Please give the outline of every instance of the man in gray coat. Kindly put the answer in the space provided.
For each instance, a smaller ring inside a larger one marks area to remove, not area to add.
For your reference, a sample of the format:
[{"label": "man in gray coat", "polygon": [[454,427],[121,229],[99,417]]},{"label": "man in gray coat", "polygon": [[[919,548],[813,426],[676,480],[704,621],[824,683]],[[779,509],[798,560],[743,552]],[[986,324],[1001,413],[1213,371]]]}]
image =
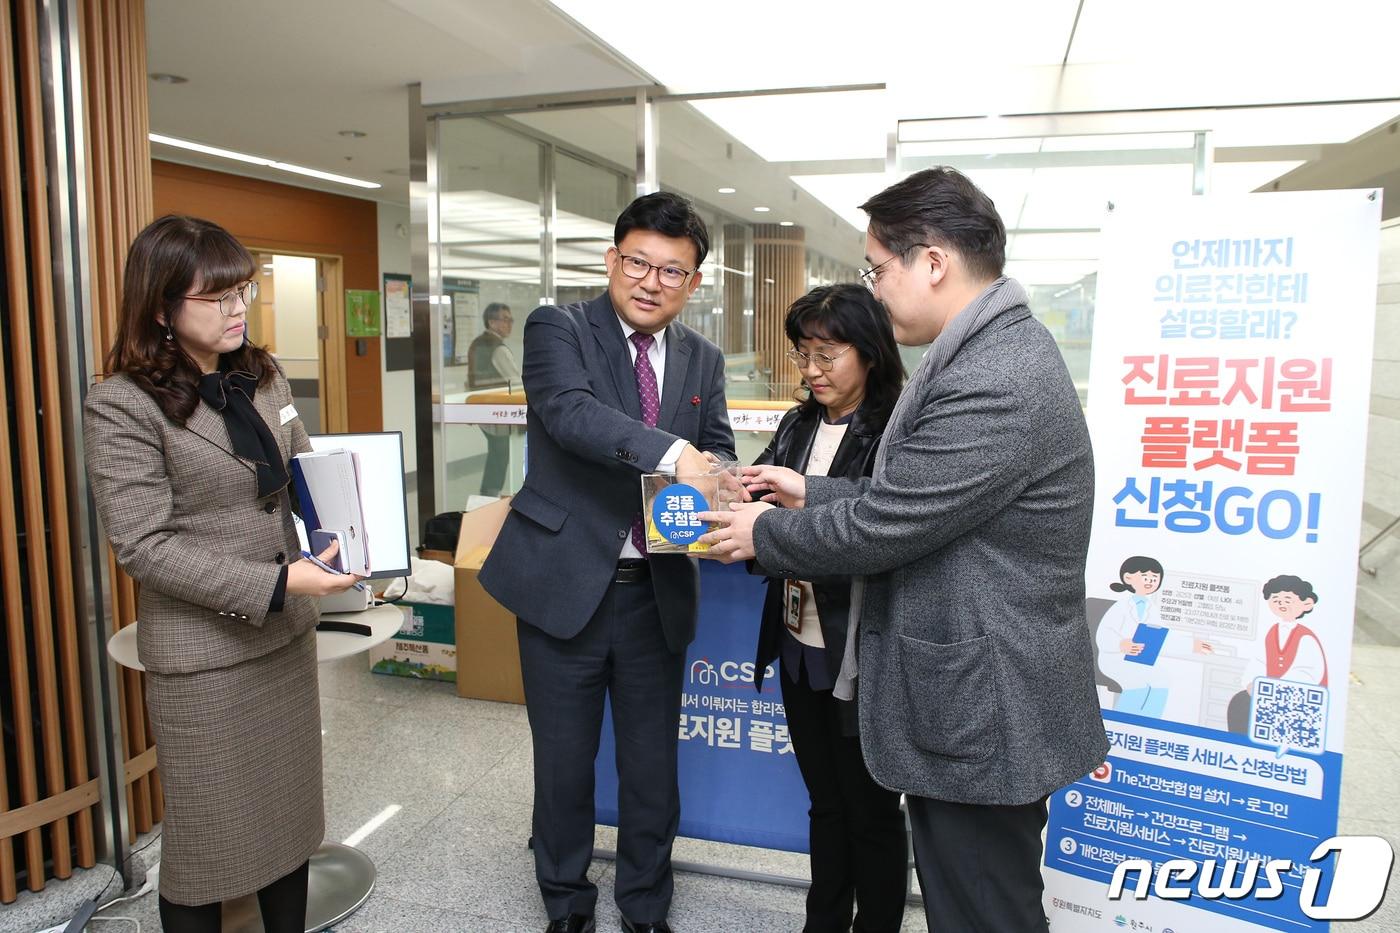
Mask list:
[{"label": "man in gray coat", "polygon": [[888,424],[872,480],[805,477],[776,467],[750,468],[752,489],[787,508],[757,502],[701,517],[724,523],[707,537],[721,560],[754,559],[773,576],[807,579],[838,574],[856,574],[847,657],[836,690],[859,693],[860,733],[868,770],[881,785],[906,793],[925,908],[931,929],[1004,933],[1047,930],[1040,867],[1047,795],[1097,768],[1109,751],[1095,692],[1090,642],[1084,615],[1084,573],[1094,493],[1092,450],[1075,389],[1051,335],[1031,314],[1021,284],[1004,276],[1005,229],[990,199],[958,171],[940,168],[919,172],[869,200],[865,282],[886,305],[901,345],[932,344],[906,386]]}]

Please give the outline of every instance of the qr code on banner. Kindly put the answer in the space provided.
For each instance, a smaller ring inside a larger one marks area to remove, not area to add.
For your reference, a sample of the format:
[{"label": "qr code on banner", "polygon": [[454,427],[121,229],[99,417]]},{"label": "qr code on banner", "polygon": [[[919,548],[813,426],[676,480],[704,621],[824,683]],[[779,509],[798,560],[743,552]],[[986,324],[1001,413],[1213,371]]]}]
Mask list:
[{"label": "qr code on banner", "polygon": [[1318,755],[1325,751],[1326,721],[1328,702],[1328,688],[1318,685],[1265,678],[1259,678],[1254,681],[1253,701],[1249,725],[1249,735],[1255,742],[1270,747]]}]

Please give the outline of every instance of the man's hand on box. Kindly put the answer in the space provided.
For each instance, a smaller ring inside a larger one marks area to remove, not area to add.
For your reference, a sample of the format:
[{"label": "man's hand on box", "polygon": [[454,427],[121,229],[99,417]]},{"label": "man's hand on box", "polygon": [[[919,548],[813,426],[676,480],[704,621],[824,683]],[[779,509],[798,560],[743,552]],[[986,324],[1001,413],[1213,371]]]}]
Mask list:
[{"label": "man's hand on box", "polygon": [[713,465],[711,460],[692,445],[687,444],[683,449],[677,460],[676,467],[676,477],[702,476],[710,473]]},{"label": "man's hand on box", "polygon": [[761,503],[732,503],[727,511],[710,511],[697,514],[697,518],[712,525],[712,530],[700,538],[700,542],[709,546],[709,550],[698,555],[728,563],[756,558],[752,530],[758,517],[776,506]]}]

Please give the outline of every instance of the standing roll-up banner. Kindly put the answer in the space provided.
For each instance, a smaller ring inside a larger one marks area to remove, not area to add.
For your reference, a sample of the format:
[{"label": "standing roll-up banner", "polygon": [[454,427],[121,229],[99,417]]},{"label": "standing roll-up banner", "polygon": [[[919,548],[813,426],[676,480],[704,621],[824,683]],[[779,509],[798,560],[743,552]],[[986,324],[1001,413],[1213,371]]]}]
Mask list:
[{"label": "standing roll-up banner", "polygon": [[1096,509],[1086,572],[1086,615],[1092,637],[1099,695],[1111,748],[1103,767],[1051,797],[1045,861],[1045,907],[1055,933],[1121,928],[1166,933],[1326,929],[1377,887],[1360,873],[1391,868],[1389,845],[1328,853],[1337,828],[1366,445],[1381,209],[1378,191],[1331,191],[1264,194],[1118,207],[1104,223],[1087,410],[1096,460]]}]

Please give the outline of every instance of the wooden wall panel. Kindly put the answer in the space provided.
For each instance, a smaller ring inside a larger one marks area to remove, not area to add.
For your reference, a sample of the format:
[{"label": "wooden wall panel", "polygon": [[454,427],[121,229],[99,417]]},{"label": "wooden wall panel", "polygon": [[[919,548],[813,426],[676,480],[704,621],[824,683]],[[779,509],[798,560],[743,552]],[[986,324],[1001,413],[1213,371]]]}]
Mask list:
[{"label": "wooden wall panel", "polygon": [[[0,904],[15,900],[21,880],[29,890],[42,890],[48,877],[69,878],[74,868],[95,866],[94,809],[100,798],[88,754],[89,721],[79,657],[77,594],[72,561],[75,516],[86,504],[69,501],[63,390],[50,222],[57,194],[51,187],[49,108],[62,107],[45,83],[43,54],[54,9],[30,0],[4,0],[0,8],[0,242],[4,265],[3,296],[0,300],[0,407],[7,421],[0,442],[0,572],[5,622],[0,637],[8,688],[0,692],[0,714],[13,745],[13,760],[0,762]],[[89,204],[94,225],[93,274],[114,296],[119,249],[149,217],[149,156],[146,144],[144,22],[141,0],[88,0],[78,4],[84,43],[80,60],[89,106],[83,120],[97,145],[91,154],[100,177],[83,179],[89,191],[102,193]],[[94,335],[98,351],[109,341],[115,304],[108,303]],[[125,699],[145,724],[139,682]],[[158,819],[159,798],[147,789],[147,812]]]},{"label": "wooden wall panel", "polygon": [[[161,161],[152,163],[153,196],[156,216],[172,213],[190,214],[219,223],[246,245],[301,254],[338,255],[343,259],[343,288],[379,290],[378,213],[376,202]],[[358,356],[355,339],[345,340],[345,380],[349,432],[374,432],[382,429],[381,340],[366,340],[366,355]]]},{"label": "wooden wall panel", "polygon": [[[79,26],[83,72],[84,132],[89,143],[87,184],[90,270],[89,293],[92,315],[93,372],[105,372],[105,358],[115,336],[120,305],[122,269],[129,243],[152,218],[146,82],[145,15],[143,0],[81,0]],[[118,676],[125,761],[144,760],[154,741],[146,715],[143,674],[122,669]],[[164,816],[156,774],[146,770],[127,783],[128,839],[151,830]],[[111,618],[114,629],[131,624],[136,618],[136,584],[118,569],[109,551],[108,566],[111,583]]]},{"label": "wooden wall panel", "polygon": [[745,331],[750,323],[744,314],[746,272],[748,271],[745,240],[746,226],[738,224],[726,224],[723,228],[724,245],[723,300],[725,330],[721,349],[727,354],[740,354],[745,352]]},{"label": "wooden wall panel", "polygon": [[785,227],[774,224],[754,225],[754,345],[760,367],[771,371],[772,399],[789,400],[801,381],[800,373],[785,358],[790,345],[785,333],[784,326],[788,307],[806,291],[805,229],[796,226]]}]

